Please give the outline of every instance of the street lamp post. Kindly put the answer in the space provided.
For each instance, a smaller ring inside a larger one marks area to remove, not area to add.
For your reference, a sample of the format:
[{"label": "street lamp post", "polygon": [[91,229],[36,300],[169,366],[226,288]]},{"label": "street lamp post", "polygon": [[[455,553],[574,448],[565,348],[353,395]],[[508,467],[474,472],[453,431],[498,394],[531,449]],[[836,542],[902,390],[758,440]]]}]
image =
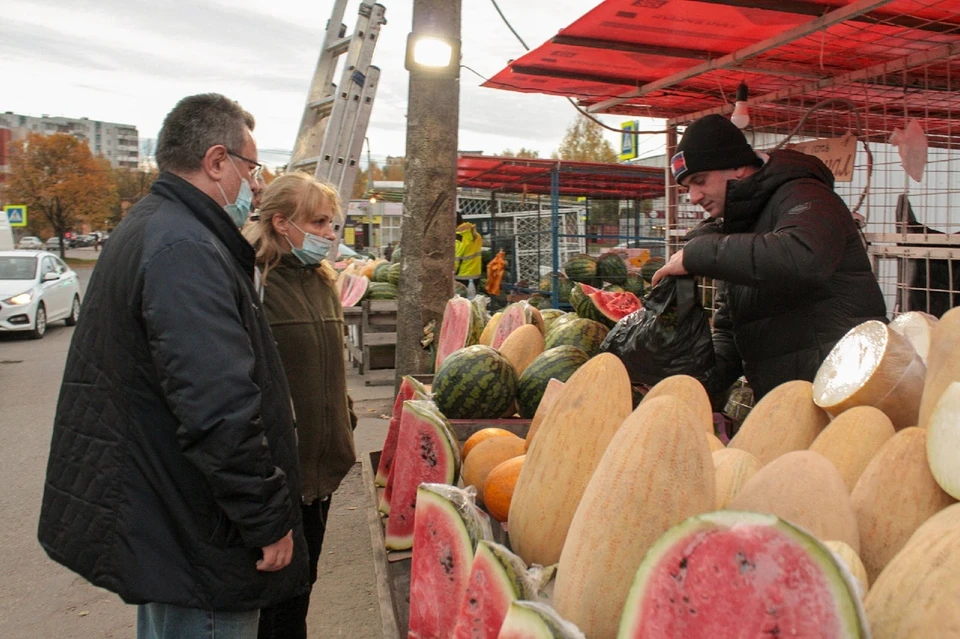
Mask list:
[{"label": "street lamp post", "polygon": [[396,362],[396,387],[404,374],[428,373],[432,365],[430,354],[421,344],[425,328],[434,322],[434,339],[438,339],[445,305],[453,294],[456,193],[457,141],[459,113],[459,83],[461,0],[413,0],[412,30],[408,38],[405,66],[410,73],[407,118],[406,155],[401,243],[401,284],[399,293]]}]

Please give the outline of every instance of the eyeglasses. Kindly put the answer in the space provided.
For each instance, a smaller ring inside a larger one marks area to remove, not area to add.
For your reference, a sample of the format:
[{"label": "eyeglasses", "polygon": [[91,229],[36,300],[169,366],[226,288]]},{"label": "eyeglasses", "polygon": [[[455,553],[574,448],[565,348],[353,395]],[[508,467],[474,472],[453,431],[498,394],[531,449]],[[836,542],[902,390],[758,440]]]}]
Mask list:
[{"label": "eyeglasses", "polygon": [[251,177],[256,181],[260,182],[264,168],[264,166],[260,163],[252,160],[232,151],[227,150],[227,153],[237,158],[254,166],[250,173]]}]

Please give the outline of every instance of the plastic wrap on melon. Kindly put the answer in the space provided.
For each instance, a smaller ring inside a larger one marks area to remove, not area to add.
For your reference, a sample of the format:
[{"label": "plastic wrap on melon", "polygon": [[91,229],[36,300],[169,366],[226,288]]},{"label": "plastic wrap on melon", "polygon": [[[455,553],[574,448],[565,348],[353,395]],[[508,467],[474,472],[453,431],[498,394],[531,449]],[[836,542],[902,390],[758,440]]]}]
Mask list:
[{"label": "plastic wrap on melon", "polygon": [[[515,601],[511,605],[507,618],[501,631],[500,637],[526,637],[530,636],[543,637],[547,636],[557,639],[586,639],[585,636],[575,624],[562,618],[551,606],[539,602],[527,601]],[[529,630],[530,626],[524,622],[517,623],[517,618],[523,616],[528,617],[533,616],[541,621],[543,631],[550,633],[533,635],[526,632],[516,632],[520,629]]]},{"label": "plastic wrap on melon", "polygon": [[476,505],[476,489],[471,486],[463,488],[447,484],[433,483],[423,483],[420,488],[434,493],[448,500],[454,507],[463,520],[467,529],[474,547],[481,539],[492,540],[493,536],[489,516]]},{"label": "plastic wrap on melon", "polygon": [[489,321],[491,316],[488,309],[489,307],[489,297],[481,294],[476,294],[471,300],[478,311],[484,327]]}]

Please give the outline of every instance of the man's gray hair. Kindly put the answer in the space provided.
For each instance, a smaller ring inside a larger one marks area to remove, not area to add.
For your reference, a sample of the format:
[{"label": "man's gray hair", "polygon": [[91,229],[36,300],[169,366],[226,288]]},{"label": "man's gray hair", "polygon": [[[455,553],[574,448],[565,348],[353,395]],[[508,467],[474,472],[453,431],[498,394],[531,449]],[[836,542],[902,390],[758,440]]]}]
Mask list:
[{"label": "man's gray hair", "polygon": [[189,96],[181,99],[165,118],[159,134],[155,156],[159,170],[181,173],[192,173],[202,168],[203,157],[211,146],[222,144],[231,152],[241,153],[245,139],[244,134],[245,129],[254,130],[255,119],[236,102],[216,93]]}]

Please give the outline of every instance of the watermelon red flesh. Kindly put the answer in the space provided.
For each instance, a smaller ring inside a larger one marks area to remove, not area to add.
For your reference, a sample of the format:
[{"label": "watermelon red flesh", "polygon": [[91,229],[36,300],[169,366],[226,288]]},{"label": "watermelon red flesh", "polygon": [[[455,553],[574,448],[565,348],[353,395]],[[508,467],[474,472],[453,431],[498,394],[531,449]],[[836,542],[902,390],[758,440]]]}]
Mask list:
[{"label": "watermelon red flesh", "polygon": [[499,321],[491,343],[492,348],[498,349],[513,331],[527,324],[535,324],[543,334],[544,330],[544,323],[539,311],[524,300],[510,305],[504,310]]},{"label": "watermelon red flesh", "polygon": [[474,336],[475,331],[474,320],[474,304],[465,298],[457,296],[449,300],[446,305],[443,316],[441,329],[436,352],[435,365],[435,370],[439,370],[441,364],[450,354],[466,346],[476,343]]},{"label": "watermelon red flesh", "polygon": [[451,484],[456,483],[459,464],[459,451],[455,443],[451,443],[448,427],[432,402],[420,400],[406,400],[403,407],[396,452],[388,481],[389,495],[389,517],[387,521],[385,535],[386,548],[393,550],[407,550],[412,546],[417,487],[423,482],[433,482]]},{"label": "watermelon red flesh", "polygon": [[526,567],[522,560],[504,547],[495,545],[491,542],[483,541],[478,544],[465,594],[459,608],[459,613],[453,639],[496,639],[511,602],[536,596],[535,592],[524,584]]},{"label": "watermelon red flesh", "polygon": [[340,276],[345,280],[341,284],[341,303],[343,307],[350,307],[354,306],[360,302],[366,293],[369,283],[368,279],[359,275],[344,274]]},{"label": "watermelon red flesh", "polygon": [[[681,533],[669,532],[651,549],[640,568],[626,604],[619,634],[620,639],[648,637],[682,637],[691,639],[728,636],[734,627],[738,637],[794,636],[799,637],[863,637],[857,613],[856,597],[842,576],[841,570],[818,543],[785,522],[768,525],[743,522],[730,527],[689,527]],[[743,515],[728,511],[701,517]],[[690,520],[672,530],[688,526]]]},{"label": "watermelon red flesh", "polygon": [[411,377],[404,376],[393,407],[392,416],[389,423],[388,431],[382,448],[375,479],[375,485],[385,487],[394,456],[399,433],[400,420],[404,401],[415,398],[418,393],[421,399],[427,399],[427,392],[423,385]]},{"label": "watermelon red flesh", "polygon": [[[408,639],[447,639],[452,636],[457,622],[459,606],[467,588],[474,556],[474,549],[481,538],[489,536],[488,524],[484,524],[482,531],[480,518],[485,517],[473,503],[464,498],[464,491],[451,487],[438,487],[427,485],[418,488],[416,500],[417,507],[413,535],[413,553],[410,571],[410,603]],[[441,492],[461,494],[459,505]]]},{"label": "watermelon red flesh", "polygon": [[641,308],[642,304],[635,294],[628,292],[612,292],[598,290],[588,294],[588,297],[603,317],[612,325],[631,313]]}]

